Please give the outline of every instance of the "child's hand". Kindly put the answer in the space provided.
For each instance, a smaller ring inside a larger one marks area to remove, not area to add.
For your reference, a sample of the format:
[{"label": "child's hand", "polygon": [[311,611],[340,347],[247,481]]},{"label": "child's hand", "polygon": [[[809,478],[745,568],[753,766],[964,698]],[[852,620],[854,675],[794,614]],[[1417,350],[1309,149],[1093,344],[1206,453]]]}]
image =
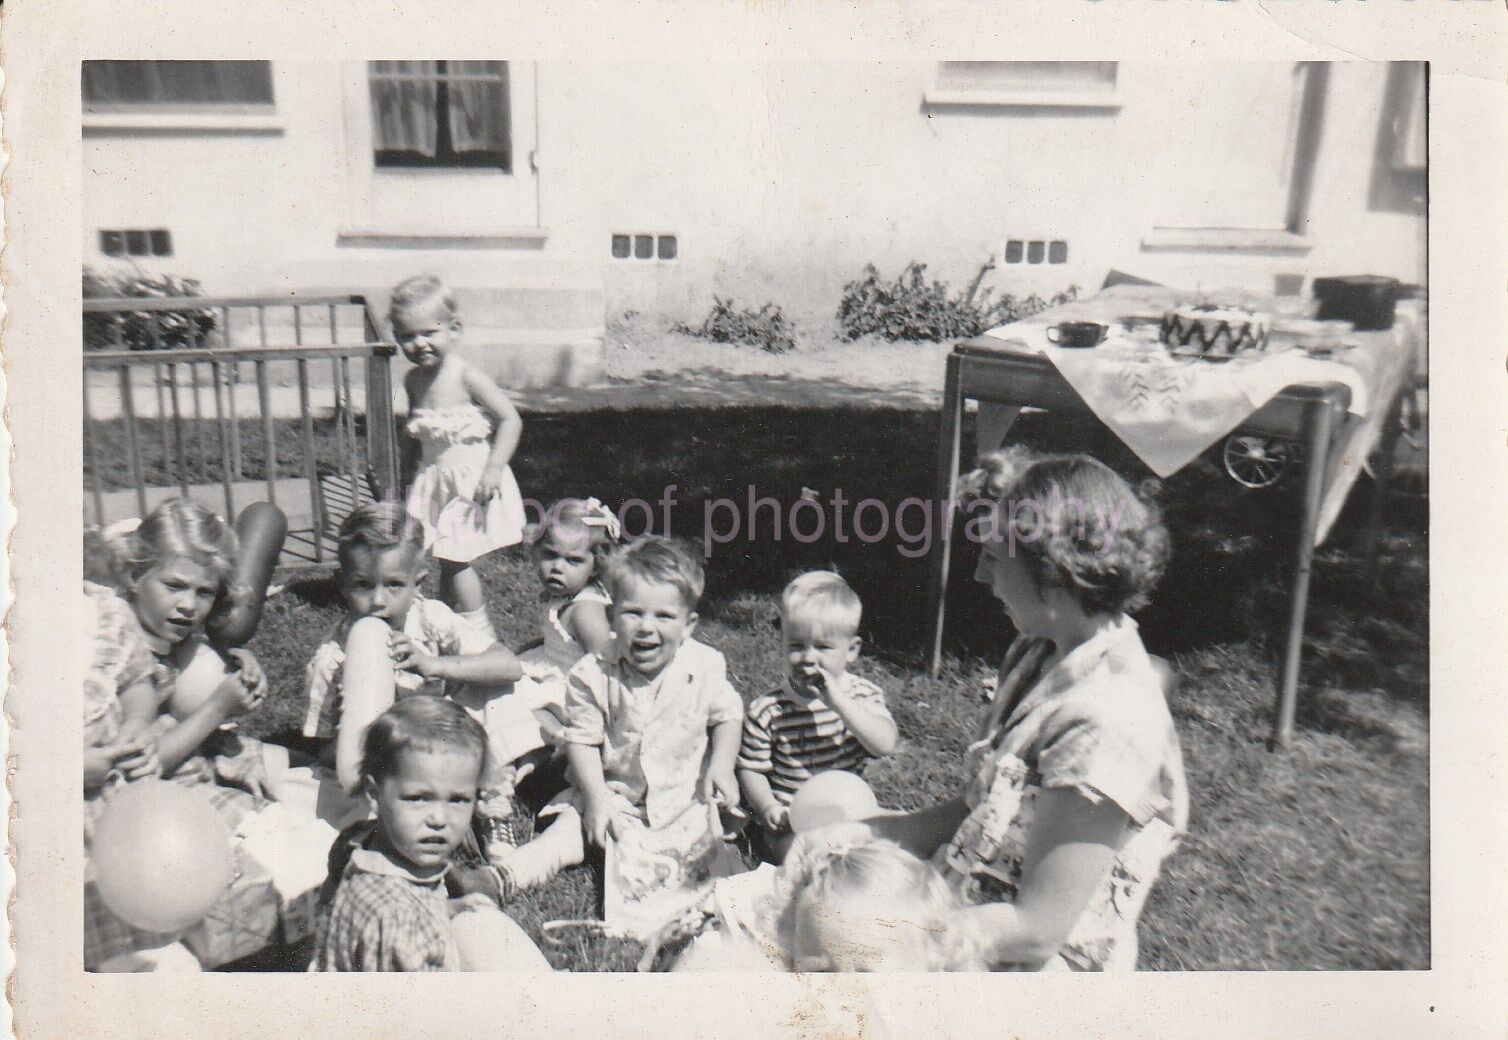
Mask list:
[{"label": "child's hand", "polygon": [[552,704],[546,704],[541,707],[545,713],[543,718],[536,714],[535,718],[539,723],[541,732],[550,743],[556,746],[562,746],[564,734],[570,723],[563,706]]},{"label": "child's hand", "polygon": [[128,781],[161,775],[162,767],[154,741],[142,739],[117,747],[120,756],[115,759],[115,768],[121,771]]},{"label": "child's hand", "polygon": [[606,848],[608,839],[617,837],[614,815],[610,806],[606,801],[598,799],[588,799],[583,814],[583,825],[587,838],[597,847]]},{"label": "child's hand", "polygon": [[765,827],[772,832],[781,832],[789,829],[789,808],[776,800],[760,811],[760,818]]},{"label": "child's hand", "polygon": [[426,679],[438,677],[440,666],[438,657],[424,652],[407,636],[401,633],[394,633],[390,640],[390,653],[395,667],[401,670],[411,671]]},{"label": "child's hand", "polygon": [[733,769],[709,769],[702,786],[702,796],[703,800],[729,806],[737,805],[740,800],[740,793]]},{"label": "child's hand", "polygon": [[92,790],[101,786],[112,773],[119,773],[128,781],[158,775],[162,772],[154,742],[146,740],[135,740],[85,749],[83,757],[85,790]]},{"label": "child's hand", "polygon": [[217,687],[215,693],[227,715],[237,715],[256,709],[266,696],[266,680],[258,661],[250,652],[242,649],[230,650],[230,671]]},{"label": "child's hand", "polygon": [[820,666],[816,666],[800,674],[800,692],[811,698],[828,700],[832,694],[840,688],[837,680]]},{"label": "child's hand", "polygon": [[83,783],[86,791],[94,790],[102,785],[114,769],[116,761],[125,753],[128,746],[116,744],[86,748],[83,753]]},{"label": "child's hand", "polygon": [[500,468],[495,468],[489,465],[482,470],[472,497],[477,506],[485,507],[492,499],[502,496],[504,477],[504,470]]}]

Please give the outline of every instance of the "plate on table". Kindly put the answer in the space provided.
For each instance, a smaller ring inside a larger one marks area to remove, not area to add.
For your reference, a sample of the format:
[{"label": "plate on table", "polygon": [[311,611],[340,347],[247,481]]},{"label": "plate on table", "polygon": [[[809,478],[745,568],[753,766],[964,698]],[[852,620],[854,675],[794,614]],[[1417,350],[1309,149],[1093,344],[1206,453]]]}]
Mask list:
[{"label": "plate on table", "polygon": [[1236,354],[1212,354],[1186,348],[1170,348],[1169,352],[1173,357],[1217,363],[1224,363],[1243,358],[1259,358],[1267,355],[1269,351],[1248,351]]},{"label": "plate on table", "polygon": [[1338,360],[1357,347],[1356,343],[1328,343],[1298,344],[1298,348],[1302,350],[1309,357],[1320,360]]}]

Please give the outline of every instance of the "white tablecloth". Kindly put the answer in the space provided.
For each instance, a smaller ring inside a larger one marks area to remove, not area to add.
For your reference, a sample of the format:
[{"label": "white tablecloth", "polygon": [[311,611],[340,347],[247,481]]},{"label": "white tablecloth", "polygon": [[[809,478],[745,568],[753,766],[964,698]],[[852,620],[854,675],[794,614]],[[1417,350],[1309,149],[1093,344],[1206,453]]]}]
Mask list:
[{"label": "white tablecloth", "polygon": [[[1093,412],[1156,474],[1167,478],[1231,432],[1286,387],[1299,384],[1342,383],[1351,389],[1351,402],[1331,459],[1330,481],[1321,511],[1316,543],[1324,539],[1380,434],[1389,407],[1413,364],[1422,334],[1418,309],[1402,304],[1393,330],[1350,334],[1343,340],[1355,346],[1323,361],[1295,348],[1282,349],[1282,337],[1274,333],[1274,350],[1221,362],[1174,356],[1155,339],[1155,324],[1122,322],[1128,312],[1151,318],[1163,307],[1182,302],[1173,291],[1138,289],[1104,294],[987,333],[1005,351],[1044,355]],[[1084,319],[1109,323],[1112,331],[1104,343],[1092,349],[1066,349],[1050,344],[1045,330],[1059,321]],[[998,447],[1020,409],[983,401],[978,420],[980,452]]]}]

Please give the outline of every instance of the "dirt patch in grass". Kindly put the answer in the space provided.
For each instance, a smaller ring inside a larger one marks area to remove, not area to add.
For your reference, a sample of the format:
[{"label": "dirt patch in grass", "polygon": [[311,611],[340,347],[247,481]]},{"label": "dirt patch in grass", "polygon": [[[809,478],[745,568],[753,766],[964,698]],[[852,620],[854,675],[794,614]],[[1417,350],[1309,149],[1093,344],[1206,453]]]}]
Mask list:
[{"label": "dirt patch in grass", "polygon": [[795,351],[774,355],[753,347],[713,342],[668,331],[669,322],[644,315],[632,315],[609,322],[605,343],[604,372],[609,381],[632,385],[652,376],[662,378],[779,380],[908,393],[934,401],[941,396],[944,362],[953,342],[889,342],[871,337],[851,342],[840,340],[835,323],[807,323],[797,327]]}]

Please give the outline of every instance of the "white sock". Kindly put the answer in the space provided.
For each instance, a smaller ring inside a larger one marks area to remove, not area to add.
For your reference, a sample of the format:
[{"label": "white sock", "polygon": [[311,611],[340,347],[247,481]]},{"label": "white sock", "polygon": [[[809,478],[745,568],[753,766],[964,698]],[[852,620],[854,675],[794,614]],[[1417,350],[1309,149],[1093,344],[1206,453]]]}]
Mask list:
[{"label": "white sock", "polygon": [[488,615],[487,608],[484,606],[468,612],[457,612],[457,616],[464,625],[480,634],[485,634],[491,641],[496,641],[496,633]]}]

